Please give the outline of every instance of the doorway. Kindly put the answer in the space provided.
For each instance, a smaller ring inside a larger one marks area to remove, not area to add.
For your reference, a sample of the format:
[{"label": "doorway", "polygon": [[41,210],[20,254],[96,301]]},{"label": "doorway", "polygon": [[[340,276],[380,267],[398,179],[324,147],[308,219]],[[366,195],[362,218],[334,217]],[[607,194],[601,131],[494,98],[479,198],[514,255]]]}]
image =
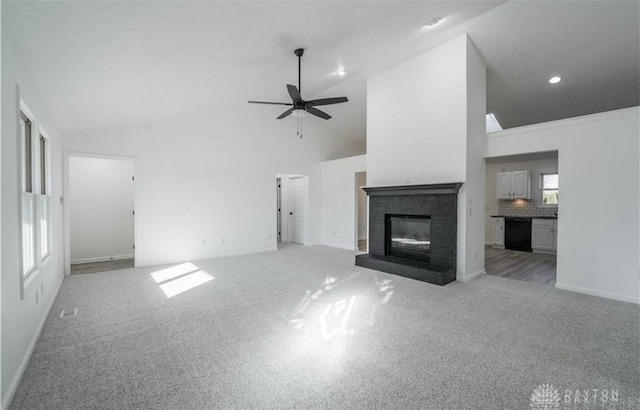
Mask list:
[{"label": "doorway", "polygon": [[67,203],[65,207],[66,227],[65,241],[67,246],[67,273],[72,274],[91,273],[131,268],[135,266],[135,196],[134,192],[135,176],[135,161],[131,159],[76,155],[68,155],[65,162],[66,174],[65,198]]},{"label": "doorway", "polygon": [[285,174],[277,174],[277,202],[276,206],[277,212],[277,221],[278,243],[295,243],[304,245],[305,241],[305,233],[306,213],[308,198],[308,179],[305,175]]},{"label": "doorway", "polygon": [[558,151],[551,151],[490,158],[486,158],[485,205],[485,269],[487,274],[550,286],[555,286],[557,274],[556,270],[559,209],[559,158]]},{"label": "doorway", "polygon": [[366,172],[359,172],[355,174],[356,182],[355,186],[356,192],[356,249],[362,252],[368,252],[368,198],[366,193],[362,188],[366,186]]}]

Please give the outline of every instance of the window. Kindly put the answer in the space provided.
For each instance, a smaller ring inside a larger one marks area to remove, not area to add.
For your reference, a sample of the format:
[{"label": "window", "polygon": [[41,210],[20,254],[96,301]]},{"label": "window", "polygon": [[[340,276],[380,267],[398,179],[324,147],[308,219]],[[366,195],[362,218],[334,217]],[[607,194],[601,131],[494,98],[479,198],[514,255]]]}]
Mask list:
[{"label": "window", "polygon": [[22,216],[22,275],[26,277],[37,269],[50,253],[50,222],[48,177],[49,173],[48,148],[48,140],[45,134],[39,127],[34,117],[23,107],[20,113],[20,138],[22,149],[21,196],[22,204],[21,208]]},{"label": "window", "polygon": [[22,167],[23,185],[23,191],[29,193],[33,193],[32,163],[32,122],[22,111],[20,115],[21,137],[23,149]]},{"label": "window", "polygon": [[558,173],[542,173],[541,176],[541,198],[542,204],[547,205],[558,205]]},{"label": "window", "polygon": [[47,139],[41,132],[39,135],[39,177],[40,195],[38,195],[38,206],[39,223],[40,257],[41,261],[45,259],[49,254],[49,207],[48,186],[48,162],[47,157],[48,153],[47,148],[48,146]]},{"label": "window", "polygon": [[39,157],[40,159],[39,163],[40,173],[40,194],[46,195],[47,191],[47,175],[46,168],[47,164],[46,157],[46,140],[44,136],[40,133],[40,153]]},{"label": "window", "polygon": [[28,275],[35,267],[34,247],[35,239],[34,225],[33,182],[32,162],[33,158],[32,139],[32,121],[21,111],[20,120],[20,127],[22,150],[22,235],[22,245],[23,275]]}]

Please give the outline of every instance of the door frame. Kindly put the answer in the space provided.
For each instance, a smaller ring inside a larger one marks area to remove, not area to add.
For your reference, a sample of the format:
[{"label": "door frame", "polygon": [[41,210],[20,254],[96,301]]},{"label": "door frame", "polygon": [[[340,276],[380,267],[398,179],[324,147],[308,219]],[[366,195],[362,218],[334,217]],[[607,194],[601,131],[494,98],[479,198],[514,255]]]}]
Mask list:
[{"label": "door frame", "polygon": [[[134,211],[138,209],[138,193],[136,186],[138,171],[138,158],[132,157],[99,154],[69,151],[65,151],[63,165],[63,197],[62,201],[63,209],[63,224],[64,246],[64,275],[69,276],[71,272],[70,239],[70,208],[68,203],[69,197],[69,159],[72,157],[91,158],[111,160],[129,161],[133,163],[134,193]],[[137,215],[134,212],[133,216],[134,240],[134,245],[138,243]],[[138,248],[134,247],[133,251],[134,255],[134,266],[138,265]]]},{"label": "door frame", "polygon": [[[359,251],[360,232],[359,231],[362,227],[360,224],[360,191],[362,187],[366,187],[366,183],[367,171],[359,171],[355,173],[355,212],[354,223],[355,227],[354,250]],[[369,220],[368,216],[369,208],[369,196],[365,194],[365,207],[365,238],[367,241],[367,248],[366,252],[368,252],[368,247],[369,245],[368,240]],[[360,185],[359,176],[364,173],[365,185]]]},{"label": "door frame", "polygon": [[[288,217],[283,216],[288,216],[290,205],[289,179],[293,178],[304,178],[304,183],[303,204],[305,214],[303,220],[303,241],[302,245],[307,245],[310,243],[309,234],[310,221],[309,216],[309,178],[307,175],[299,174],[294,174],[276,173],[276,179],[280,179],[281,185],[280,191],[281,195],[281,199],[280,203],[283,217],[281,218],[281,243],[292,242],[290,221]],[[274,202],[276,217],[278,208],[277,199]]]}]

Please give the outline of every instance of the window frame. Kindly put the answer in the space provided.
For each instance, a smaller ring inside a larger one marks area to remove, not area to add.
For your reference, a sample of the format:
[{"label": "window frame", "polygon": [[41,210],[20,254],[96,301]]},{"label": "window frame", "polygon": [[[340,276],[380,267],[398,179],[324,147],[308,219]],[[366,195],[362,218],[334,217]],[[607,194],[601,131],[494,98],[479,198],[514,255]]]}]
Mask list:
[{"label": "window frame", "polygon": [[[38,129],[38,159],[37,164],[39,172],[38,184],[40,193],[36,195],[38,199],[38,239],[38,254],[41,264],[51,255],[51,212],[50,177],[51,167],[49,143],[50,139],[44,129],[40,126]],[[42,224],[44,219],[44,230]],[[46,251],[42,252],[43,248]]]},{"label": "window frame", "polygon": [[[38,265],[36,255],[37,244],[35,222],[34,190],[35,184],[33,139],[34,129],[38,127],[35,123],[35,118],[28,108],[21,102],[19,109],[19,138],[21,150],[20,153],[21,168],[20,195],[20,219],[21,223],[20,236],[21,275],[24,281],[35,271]],[[25,230],[25,226],[28,226],[28,230]]]},{"label": "window frame", "polygon": [[[559,175],[558,171],[548,171],[546,172],[541,172],[540,175],[540,205],[543,207],[557,208],[559,204]],[[558,191],[558,203],[554,204],[548,204],[544,203],[544,195],[545,191]],[[556,175],[558,178],[558,188],[544,188],[544,177],[548,175]]]},{"label": "window frame", "polygon": [[19,231],[20,237],[20,255],[21,299],[24,299],[24,284],[39,271],[49,258],[52,253],[51,210],[51,190],[50,179],[51,167],[49,143],[50,139],[36,117],[24,102],[20,99],[19,110],[18,135],[20,146],[20,154],[21,168],[19,185],[20,193],[20,215],[21,227]]}]

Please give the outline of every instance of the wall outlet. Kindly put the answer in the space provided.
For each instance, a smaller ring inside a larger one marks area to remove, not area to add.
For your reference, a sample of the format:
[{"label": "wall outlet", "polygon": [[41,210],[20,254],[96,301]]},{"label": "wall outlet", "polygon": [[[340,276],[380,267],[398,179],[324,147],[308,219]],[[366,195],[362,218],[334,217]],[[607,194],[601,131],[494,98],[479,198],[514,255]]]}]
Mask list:
[{"label": "wall outlet", "polygon": [[272,239],[272,235],[270,233],[268,236],[269,241],[270,240]]},{"label": "wall outlet", "polygon": [[206,239],[202,239],[202,245],[205,246],[207,245],[207,240]]},{"label": "wall outlet", "polygon": [[221,238],[221,243],[224,244],[225,242],[225,238],[223,238],[225,237]]}]

